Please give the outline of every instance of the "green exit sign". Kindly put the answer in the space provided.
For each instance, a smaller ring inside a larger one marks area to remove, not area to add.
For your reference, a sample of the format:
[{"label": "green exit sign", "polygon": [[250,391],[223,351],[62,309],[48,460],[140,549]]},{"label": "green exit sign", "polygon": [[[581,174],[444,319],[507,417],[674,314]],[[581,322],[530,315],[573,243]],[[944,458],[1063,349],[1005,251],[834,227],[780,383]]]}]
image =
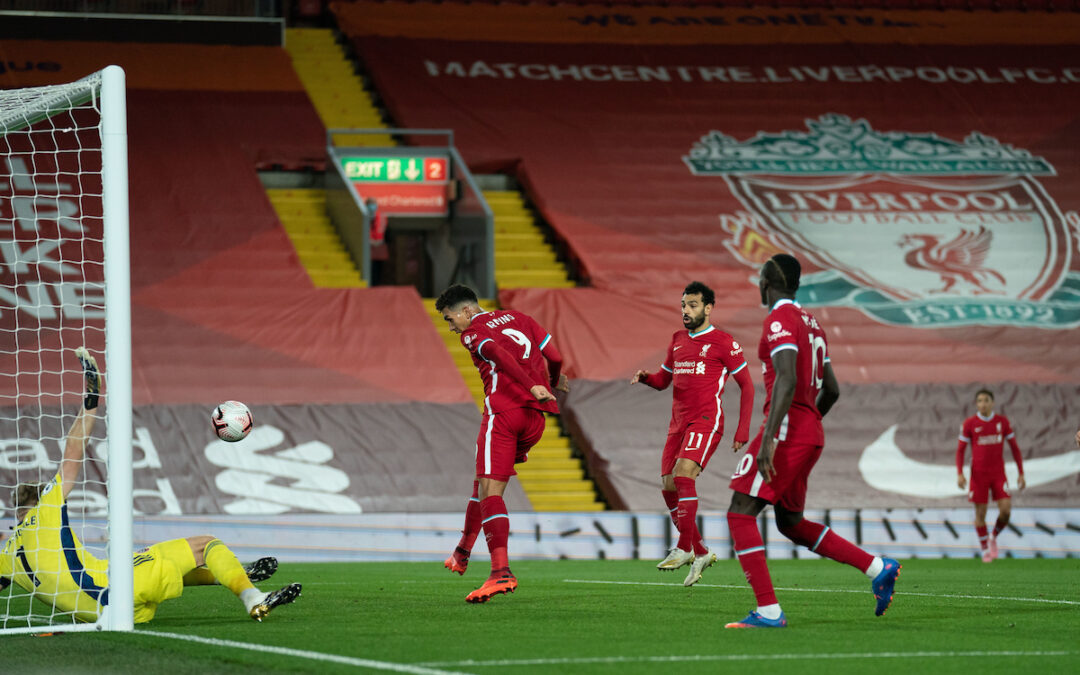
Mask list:
[{"label": "green exit sign", "polygon": [[349,157],[341,160],[345,175],[353,182],[401,183],[426,182],[446,182],[448,157]]}]

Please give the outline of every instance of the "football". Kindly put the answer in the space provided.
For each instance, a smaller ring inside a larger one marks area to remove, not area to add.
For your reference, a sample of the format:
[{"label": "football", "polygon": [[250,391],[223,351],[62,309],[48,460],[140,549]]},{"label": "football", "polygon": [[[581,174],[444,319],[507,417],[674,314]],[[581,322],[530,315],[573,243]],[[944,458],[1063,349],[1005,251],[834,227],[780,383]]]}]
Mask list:
[{"label": "football", "polygon": [[234,442],[244,439],[250,432],[254,424],[253,416],[245,404],[237,401],[226,401],[217,406],[212,413],[211,418],[213,429],[220,439],[229,442]]}]

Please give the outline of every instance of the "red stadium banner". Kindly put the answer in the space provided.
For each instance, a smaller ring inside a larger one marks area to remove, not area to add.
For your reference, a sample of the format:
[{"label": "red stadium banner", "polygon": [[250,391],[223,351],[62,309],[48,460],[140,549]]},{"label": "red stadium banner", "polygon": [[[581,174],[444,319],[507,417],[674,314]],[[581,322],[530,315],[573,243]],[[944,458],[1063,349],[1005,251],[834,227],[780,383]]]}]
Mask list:
[{"label": "red stadium banner", "polygon": [[1072,12],[1050,13],[1033,12],[907,11],[847,8],[766,8],[698,6],[612,6],[604,4],[500,4],[405,2],[358,1],[329,3],[345,34],[439,40],[585,44],[689,45],[694,44],[888,44],[893,43],[966,45],[989,44],[1034,45],[1073,45],[1080,31],[1080,14]]},{"label": "red stadium banner", "polygon": [[[757,344],[765,315],[755,281],[761,264],[777,251],[792,252],[804,262],[798,298],[824,326],[843,395],[825,422],[827,440],[811,504],[963,505],[955,474],[956,427],[971,413],[974,391],[985,384],[997,391],[999,411],[1013,419],[1031,479],[1018,504],[1076,503],[1080,452],[1069,450],[1080,415],[1076,384],[1080,371],[1080,188],[1080,65],[1075,14],[821,11],[689,7],[475,6],[359,2],[334,6],[396,121],[403,126],[453,128],[457,146],[474,172],[512,170],[592,288],[580,289],[500,289],[501,304],[526,311],[551,330],[575,384],[564,410],[595,472],[631,508],[660,508],[658,494],[640,489],[655,482],[671,397],[626,384],[636,369],[657,370],[672,332],[680,327],[679,296],[689,280],[702,280],[718,292],[712,322],[745,344]],[[707,508],[724,508],[727,466],[710,471],[701,490]],[[761,372],[756,349],[748,349],[750,372]]]},{"label": "red stadium banner", "polygon": [[77,80],[108,65],[120,65],[125,69],[128,88],[170,91],[208,90],[226,92],[303,92],[304,88],[292,68],[290,57],[283,48],[273,47],[89,42],[56,42],[25,40],[5,40],[0,43],[0,88],[30,87]]}]

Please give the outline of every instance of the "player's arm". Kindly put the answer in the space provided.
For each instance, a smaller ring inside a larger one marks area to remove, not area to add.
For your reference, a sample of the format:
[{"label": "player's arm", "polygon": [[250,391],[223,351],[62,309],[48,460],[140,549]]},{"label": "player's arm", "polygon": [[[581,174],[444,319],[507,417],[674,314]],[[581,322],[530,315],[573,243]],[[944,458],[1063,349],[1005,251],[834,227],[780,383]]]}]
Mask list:
[{"label": "player's arm", "polygon": [[656,390],[664,390],[669,386],[673,378],[672,371],[665,365],[661,366],[660,370],[655,373],[649,373],[644,370],[638,370],[632,378],[630,382],[633,384],[640,382]]},{"label": "player's arm", "polygon": [[819,393],[816,402],[816,407],[823,418],[839,398],[840,392],[838,382],[830,362],[827,358],[824,364],[824,377],[821,391]]},{"label": "player's arm", "polygon": [[79,476],[86,447],[96,421],[95,411],[98,405],[101,380],[96,361],[83,346],[75,350],[84,372],[84,395],[83,404],[66,437],[65,449],[60,471],[63,495],[68,496]]},{"label": "player's arm", "polygon": [[776,444],[776,438],[780,425],[791,407],[797,382],[796,364],[797,360],[797,348],[793,345],[780,345],[772,353],[771,360],[776,377],[773,387],[769,414],[764,428],[762,445],[757,458],[758,469],[766,482],[770,481],[775,471],[772,460]]},{"label": "player's arm", "polygon": [[964,457],[970,438],[967,434],[966,426],[962,426],[960,435],[958,441],[956,456],[957,478],[957,484],[960,489],[965,489],[967,482],[963,472]]},{"label": "player's arm", "polygon": [[638,370],[631,379],[630,383],[633,384],[640,382],[656,390],[663,390],[667,388],[673,380],[674,356],[674,338],[667,348],[665,360],[661,365],[659,370],[655,373],[650,373],[644,370]]},{"label": "player's arm", "polygon": [[569,393],[568,377],[561,372],[563,364],[563,358],[561,354],[554,344],[551,335],[547,334],[541,344],[541,353],[544,357],[548,365],[548,370],[551,389]]},{"label": "player's arm", "polygon": [[1011,452],[1019,473],[1018,480],[1018,488],[1023,489],[1027,486],[1025,481],[1022,457],[1021,451],[1015,437],[1015,433],[1010,430],[1006,438],[1009,444]]},{"label": "player's arm", "polygon": [[548,390],[546,383],[533,381],[520,364],[516,357],[502,349],[494,340],[486,339],[477,348],[477,353],[485,360],[493,364],[501,371],[527,389],[533,397],[542,402],[555,400],[554,395]]},{"label": "player's arm", "polygon": [[739,420],[732,446],[734,451],[740,450],[749,439],[749,431],[753,407],[753,401],[755,392],[753,381],[749,374],[749,369],[745,361],[733,373],[734,379],[740,390]]}]

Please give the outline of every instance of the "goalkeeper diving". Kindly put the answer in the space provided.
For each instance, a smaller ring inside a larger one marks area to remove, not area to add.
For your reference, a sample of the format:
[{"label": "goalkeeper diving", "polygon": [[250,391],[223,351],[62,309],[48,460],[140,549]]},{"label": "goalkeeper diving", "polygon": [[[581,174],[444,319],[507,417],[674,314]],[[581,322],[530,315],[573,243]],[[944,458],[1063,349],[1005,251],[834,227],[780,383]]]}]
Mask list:
[{"label": "goalkeeper diving", "polygon": [[[95,621],[109,602],[108,561],[95,558],[84,547],[70,525],[66,499],[80,476],[86,447],[94,427],[102,380],[95,360],[83,346],[74,350],[82,367],[85,384],[83,403],[68,433],[59,470],[49,483],[21,483],[12,491],[11,504],[16,513],[16,527],[0,553],[0,590],[14,583],[57,611],[86,622]],[[251,583],[269,578],[277,570],[277,560],[268,556],[244,567],[220,540],[208,534],[161,542],[133,554],[134,621],[141,624],[152,619],[160,602],[181,596],[184,586],[221,584],[241,599],[249,616],[260,621],[274,608],[293,602],[300,594],[302,585],[295,583],[271,592],[262,592]]]}]

